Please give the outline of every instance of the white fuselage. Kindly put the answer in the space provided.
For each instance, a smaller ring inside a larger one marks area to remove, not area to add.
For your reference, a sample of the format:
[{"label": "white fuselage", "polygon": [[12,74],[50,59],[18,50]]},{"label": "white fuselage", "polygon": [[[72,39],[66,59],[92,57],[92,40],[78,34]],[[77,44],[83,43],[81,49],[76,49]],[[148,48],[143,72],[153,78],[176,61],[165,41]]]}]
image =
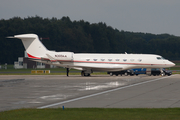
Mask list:
[{"label": "white fuselage", "polygon": [[[69,52],[71,55],[69,57],[66,54],[67,52],[54,52],[51,54],[49,53],[50,55],[53,59],[51,63],[49,64],[53,64],[59,66],[81,70],[103,71],[118,71],[136,68],[165,68],[174,66],[174,63],[162,58],[162,57],[158,55],[146,54],[100,54],[80,53],[76,54]],[[69,59],[64,58],[64,56],[68,57],[68,58]],[[45,62],[46,64],[48,63],[46,62]]]},{"label": "white fuselage", "polygon": [[68,68],[72,68],[80,70],[84,73],[90,73],[94,71],[118,71],[130,69],[135,68],[165,68],[174,66],[175,64],[165,59],[158,55],[148,54],[102,54],[86,53],[82,53],[76,54],[72,52],[61,52],[49,51],[40,41],[37,35],[35,34],[23,34],[21,35],[16,35],[12,37],[7,37],[10,38],[16,38],[21,39],[28,55],[28,57],[35,61],[41,62],[46,64],[50,64],[54,65]]}]

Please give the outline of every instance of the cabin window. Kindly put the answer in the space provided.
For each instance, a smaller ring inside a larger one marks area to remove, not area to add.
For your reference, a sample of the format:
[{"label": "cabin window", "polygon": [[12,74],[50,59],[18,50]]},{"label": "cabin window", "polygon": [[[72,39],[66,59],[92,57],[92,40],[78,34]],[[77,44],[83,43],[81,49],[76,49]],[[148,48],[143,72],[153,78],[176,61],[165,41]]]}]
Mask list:
[{"label": "cabin window", "polygon": [[87,57],[86,61],[90,61],[89,57],[88,59]]},{"label": "cabin window", "polygon": [[102,61],[106,60],[102,58],[101,61]]},{"label": "cabin window", "polygon": [[110,61],[112,61],[112,59],[107,59]]},{"label": "cabin window", "polygon": [[127,61],[127,59],[123,59],[123,61]]},{"label": "cabin window", "polygon": [[119,61],[119,59],[116,59],[116,61]]},{"label": "cabin window", "polygon": [[97,61],[97,59],[92,59],[95,61]]},{"label": "cabin window", "polygon": [[141,60],[143,59],[138,59],[139,62],[143,61]]}]

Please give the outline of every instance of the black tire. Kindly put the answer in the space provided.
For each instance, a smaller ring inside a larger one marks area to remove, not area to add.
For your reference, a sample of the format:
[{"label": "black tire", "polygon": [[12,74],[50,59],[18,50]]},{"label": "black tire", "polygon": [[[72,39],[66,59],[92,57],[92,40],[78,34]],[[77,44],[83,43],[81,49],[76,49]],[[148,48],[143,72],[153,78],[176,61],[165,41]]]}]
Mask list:
[{"label": "black tire", "polygon": [[126,76],[128,76],[128,73],[126,72],[123,74]]},{"label": "black tire", "polygon": [[161,72],[161,76],[165,76],[165,75],[164,71],[162,74]]},{"label": "black tire", "polygon": [[84,73],[84,76],[90,76],[90,74],[88,73]]},{"label": "black tire", "polygon": [[110,73],[110,76],[113,76],[113,73]]}]

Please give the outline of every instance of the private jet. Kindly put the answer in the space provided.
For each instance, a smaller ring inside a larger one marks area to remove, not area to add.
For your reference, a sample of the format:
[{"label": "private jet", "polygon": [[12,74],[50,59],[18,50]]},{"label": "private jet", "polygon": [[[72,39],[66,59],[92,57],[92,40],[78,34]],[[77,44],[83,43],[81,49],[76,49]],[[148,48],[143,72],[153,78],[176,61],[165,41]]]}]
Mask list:
[{"label": "private jet", "polygon": [[[59,52],[48,50],[41,42],[36,34],[23,34],[19,35],[16,35],[12,37],[7,37],[10,38],[16,38],[21,39],[24,46],[27,54],[30,59],[34,61],[41,62],[41,63],[53,65],[66,68],[67,70],[67,77],[69,73],[69,69],[73,68],[74,69],[81,70],[81,76],[88,76],[95,71],[101,71],[108,72],[119,71],[136,68],[160,68],[162,71],[162,68],[168,68],[174,66],[175,64],[166,59],[159,55],[151,54],[126,54],[128,53],[122,54],[110,54],[90,53],[84,53],[64,52]],[[163,75],[163,70],[162,73]]]}]

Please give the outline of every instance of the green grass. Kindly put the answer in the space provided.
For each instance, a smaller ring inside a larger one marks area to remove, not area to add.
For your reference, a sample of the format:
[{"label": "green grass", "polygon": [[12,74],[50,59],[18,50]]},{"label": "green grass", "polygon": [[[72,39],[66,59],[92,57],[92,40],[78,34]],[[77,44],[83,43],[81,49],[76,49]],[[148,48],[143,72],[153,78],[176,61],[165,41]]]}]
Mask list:
[{"label": "green grass", "polygon": [[33,120],[58,120],[56,119],[63,120],[175,120],[180,119],[180,108],[170,108],[160,109],[162,108],[156,109],[140,108],[128,109],[108,108],[65,108],[65,110],[62,110],[62,108],[58,108],[56,109],[22,109],[0,112],[0,119],[3,120]]},{"label": "green grass", "polygon": [[180,65],[180,63],[179,62],[175,62],[176,65]]},{"label": "green grass", "polygon": [[[27,71],[31,72],[31,70],[45,70],[58,71],[66,71],[66,69],[64,68],[50,68],[36,69],[29,68],[27,69],[19,69],[9,68],[7,69],[0,69],[0,72],[16,72],[14,71],[20,72]],[[79,70],[71,69],[69,70],[72,71],[77,71]]]},{"label": "green grass", "polygon": [[180,67],[171,67],[173,68],[168,68],[168,70],[180,70]]},{"label": "green grass", "polygon": [[[14,69],[13,65],[7,65],[7,69],[0,69],[0,75],[66,75],[66,69],[64,68],[53,68],[37,69]],[[49,70],[52,72],[49,74],[31,74],[31,70]],[[73,69],[70,69],[70,71],[69,75],[81,75],[81,71]],[[91,75],[107,75],[107,72],[94,72],[96,73],[92,73]],[[180,67],[173,67],[171,68],[166,68],[169,70],[180,70]],[[173,72],[173,74],[180,74],[179,72]],[[176,64],[180,64],[180,63],[176,63]],[[4,73],[1,73],[2,72]]]},{"label": "green grass", "polygon": [[[66,75],[66,73],[57,73],[43,74],[38,74],[24,73],[0,73],[0,75]],[[97,73],[93,73],[90,75],[109,75],[105,72],[95,72]],[[69,73],[69,77],[71,75],[77,75],[81,76],[81,75],[80,71],[78,74],[78,72],[76,73]]]},{"label": "green grass", "polygon": [[[66,75],[66,69],[64,68],[53,68],[33,69],[29,68],[31,69],[15,69],[14,70],[13,65],[7,65],[7,69],[0,69],[0,72],[4,72],[2,73],[0,73],[0,75]],[[52,72],[49,74],[31,74],[31,70],[49,70]],[[70,71],[69,75],[81,75],[81,71],[73,69],[70,69]],[[108,73],[106,72],[96,72],[94,73],[90,74],[92,75],[104,75]],[[26,73],[23,73],[24,72]]]},{"label": "green grass", "polygon": [[[8,65],[8,69],[0,69],[0,72],[4,72],[2,73],[0,73],[0,75],[66,75],[66,69],[64,68],[51,68],[35,69],[30,69],[32,68],[28,69],[14,69],[12,66],[14,65]],[[51,73],[49,74],[31,74],[31,70],[50,70]],[[73,69],[70,69],[69,75],[81,75],[81,71]],[[92,75],[103,75],[108,73],[106,72],[96,72],[92,73]],[[27,73],[22,73],[25,72]]]},{"label": "green grass", "polygon": [[171,74],[180,74],[180,72],[174,72]]}]

